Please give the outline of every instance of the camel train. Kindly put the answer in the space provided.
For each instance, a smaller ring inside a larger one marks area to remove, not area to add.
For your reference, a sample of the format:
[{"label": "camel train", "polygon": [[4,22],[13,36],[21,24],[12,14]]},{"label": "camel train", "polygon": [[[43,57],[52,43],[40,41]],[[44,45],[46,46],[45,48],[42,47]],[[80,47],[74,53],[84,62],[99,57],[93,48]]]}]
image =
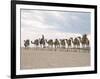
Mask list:
[{"label": "camel train", "polygon": [[[75,38],[70,37],[69,39],[54,39],[56,40],[50,39],[48,40],[44,38],[44,35],[42,35],[42,38],[36,39],[33,41],[28,40],[30,39],[24,40],[24,44],[25,48],[29,47],[31,45],[29,44],[34,44],[35,46],[35,48],[40,48],[38,47],[43,48],[50,48],[54,49],[52,48],[58,49],[56,48],[61,48],[66,49],[64,48],[71,49],[77,49],[82,48],[87,49],[85,48],[90,48],[90,44],[89,39],[88,39],[86,34],[84,34],[81,38],[80,36]],[[67,48],[66,46],[67,44]]]}]

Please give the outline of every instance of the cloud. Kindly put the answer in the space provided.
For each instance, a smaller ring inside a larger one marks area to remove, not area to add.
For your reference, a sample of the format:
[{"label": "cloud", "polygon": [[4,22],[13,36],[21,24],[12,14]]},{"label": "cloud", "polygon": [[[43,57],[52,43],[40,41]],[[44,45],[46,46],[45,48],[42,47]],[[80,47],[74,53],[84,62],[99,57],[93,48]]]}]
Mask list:
[{"label": "cloud", "polygon": [[60,38],[69,38],[69,36],[74,36],[81,35],[85,33],[89,33],[90,35],[90,13],[74,12],[66,12],[54,11],[50,11],[34,10],[21,10],[21,39],[23,40],[29,38],[29,39],[33,39],[40,38],[43,33],[47,38],[53,38],[51,39]]}]

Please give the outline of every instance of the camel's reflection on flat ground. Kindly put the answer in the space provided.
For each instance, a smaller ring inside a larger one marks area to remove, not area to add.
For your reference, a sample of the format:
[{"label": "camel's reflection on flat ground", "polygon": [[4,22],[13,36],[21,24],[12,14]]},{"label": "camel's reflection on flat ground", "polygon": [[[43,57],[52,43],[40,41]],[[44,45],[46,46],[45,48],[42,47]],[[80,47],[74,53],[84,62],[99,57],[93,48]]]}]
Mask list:
[{"label": "camel's reflection on flat ground", "polygon": [[28,50],[31,51],[29,50],[34,51],[38,51],[36,52],[41,51],[52,51],[50,52],[54,51],[57,52],[57,51],[61,52],[60,51],[68,53],[66,52],[81,52],[79,53],[83,52],[87,53],[85,52],[90,53],[90,48],[44,48],[36,47],[38,48],[30,47],[26,48],[22,47],[21,49],[28,51]]}]

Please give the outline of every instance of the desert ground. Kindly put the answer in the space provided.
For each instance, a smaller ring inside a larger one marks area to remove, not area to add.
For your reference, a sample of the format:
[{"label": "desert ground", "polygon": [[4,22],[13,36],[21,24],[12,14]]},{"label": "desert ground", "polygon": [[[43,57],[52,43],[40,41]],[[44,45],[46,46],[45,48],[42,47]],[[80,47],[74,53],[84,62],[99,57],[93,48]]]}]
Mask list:
[{"label": "desert ground", "polygon": [[21,63],[20,68],[23,69],[33,69],[48,68],[56,68],[71,67],[79,67],[90,66],[90,50],[76,49],[68,49],[70,50],[64,49],[58,49],[54,50],[56,49],[41,48],[25,48],[21,47],[21,53],[19,54],[21,54],[20,58],[21,56],[20,65]]}]

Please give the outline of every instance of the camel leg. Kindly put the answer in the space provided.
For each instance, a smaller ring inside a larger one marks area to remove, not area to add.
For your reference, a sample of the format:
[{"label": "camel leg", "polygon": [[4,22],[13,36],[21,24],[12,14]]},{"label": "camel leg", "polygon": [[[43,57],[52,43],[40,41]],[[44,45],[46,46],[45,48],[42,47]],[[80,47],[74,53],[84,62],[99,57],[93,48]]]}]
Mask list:
[{"label": "camel leg", "polygon": [[80,53],[80,46],[78,46],[78,50]]},{"label": "camel leg", "polygon": [[56,51],[56,46],[55,44],[54,50]]},{"label": "camel leg", "polygon": [[68,53],[69,46],[67,47],[67,51]]},{"label": "camel leg", "polygon": [[42,49],[42,44],[40,45],[41,47],[41,51]]},{"label": "camel leg", "polygon": [[80,45],[79,47],[79,53],[80,51]]}]

